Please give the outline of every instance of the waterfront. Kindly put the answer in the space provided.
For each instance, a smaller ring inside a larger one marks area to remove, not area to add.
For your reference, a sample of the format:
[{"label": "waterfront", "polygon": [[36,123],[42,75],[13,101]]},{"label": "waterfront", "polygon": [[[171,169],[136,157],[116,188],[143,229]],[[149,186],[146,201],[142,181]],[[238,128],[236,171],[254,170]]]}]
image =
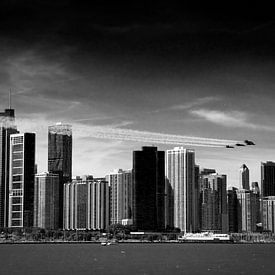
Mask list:
[{"label": "waterfront", "polygon": [[2,275],[7,274],[130,274],[207,274],[274,274],[275,263],[274,262],[275,246],[271,244],[163,244],[156,244],[121,244],[104,247],[99,244],[15,244],[6,244],[0,245],[0,270]]}]

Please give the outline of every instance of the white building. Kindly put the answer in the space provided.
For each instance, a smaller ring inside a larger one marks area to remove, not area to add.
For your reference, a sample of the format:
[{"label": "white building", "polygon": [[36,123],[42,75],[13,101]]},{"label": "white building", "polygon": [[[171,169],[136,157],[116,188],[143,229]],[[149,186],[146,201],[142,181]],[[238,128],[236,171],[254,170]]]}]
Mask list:
[{"label": "white building", "polygon": [[192,232],[197,230],[198,222],[193,214],[195,207],[196,200],[195,197],[196,190],[195,189],[195,154],[194,150],[186,149],[182,147],[176,147],[172,150],[166,150],[166,195],[166,225],[173,226],[177,228],[184,232]]}]

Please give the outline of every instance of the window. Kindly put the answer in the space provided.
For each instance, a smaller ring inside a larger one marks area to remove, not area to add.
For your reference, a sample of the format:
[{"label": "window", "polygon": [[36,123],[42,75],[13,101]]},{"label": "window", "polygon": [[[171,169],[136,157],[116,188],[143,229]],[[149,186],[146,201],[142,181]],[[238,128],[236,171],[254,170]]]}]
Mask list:
[{"label": "window", "polygon": [[20,182],[16,182],[12,184],[12,189],[22,189],[22,183]]},{"label": "window", "polygon": [[23,173],[23,169],[21,168],[13,168],[12,173],[15,174],[22,174]]},{"label": "window", "polygon": [[22,198],[20,197],[13,197],[12,200],[12,204],[22,204]]},{"label": "window", "polygon": [[12,207],[12,211],[21,211],[22,210],[22,206],[20,205],[13,205]]},{"label": "window", "polygon": [[12,226],[21,226],[21,220],[12,220]]},{"label": "window", "polygon": [[13,176],[13,182],[23,181],[22,180],[22,176],[20,175],[16,175],[18,176]]},{"label": "window", "polygon": [[18,151],[23,151],[23,144],[17,144],[13,145],[13,152]]},{"label": "window", "polygon": [[22,217],[21,212],[13,212],[12,215],[12,219],[15,218],[17,219]]},{"label": "window", "polygon": [[22,167],[23,165],[23,160],[13,160],[13,167]]},{"label": "window", "polygon": [[13,152],[13,159],[23,159],[23,152]]}]

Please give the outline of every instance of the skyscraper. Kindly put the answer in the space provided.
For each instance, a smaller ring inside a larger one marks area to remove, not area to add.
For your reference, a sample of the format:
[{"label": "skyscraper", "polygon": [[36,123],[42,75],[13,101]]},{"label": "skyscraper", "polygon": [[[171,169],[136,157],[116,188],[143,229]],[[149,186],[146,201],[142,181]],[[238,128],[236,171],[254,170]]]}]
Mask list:
[{"label": "skyscraper", "polygon": [[10,168],[9,191],[9,204],[8,227],[29,227],[33,226],[34,197],[34,182],[35,160],[35,133],[24,133],[22,134],[12,134],[10,137]]},{"label": "skyscraper", "polygon": [[239,173],[239,177],[240,189],[250,190],[249,179],[249,171],[248,167],[244,164],[240,167]]},{"label": "skyscraper", "polygon": [[271,196],[275,196],[275,162],[267,161],[269,162],[264,163],[263,161],[261,164],[261,196],[264,197]]},{"label": "skyscraper", "polygon": [[190,232],[198,230],[198,222],[194,218],[194,203],[196,191],[195,190],[195,154],[194,150],[185,149],[182,147],[176,147],[172,150],[167,150],[166,165],[166,172],[167,182],[171,187],[173,200],[173,204],[172,211],[168,214],[173,216],[173,226],[179,229],[184,232]]},{"label": "skyscraper", "polygon": [[10,134],[14,134],[19,132],[16,130],[15,121],[15,116],[14,109],[9,108],[4,111],[0,113],[0,227],[8,227],[8,215],[9,185],[9,157],[10,149],[9,151],[10,143]]},{"label": "skyscraper", "polygon": [[60,175],[59,190],[59,227],[62,228],[63,224],[63,184],[71,181],[72,173],[72,129],[71,125],[62,124],[58,123],[53,126],[49,126],[48,137],[48,171],[52,173],[58,174]]},{"label": "skyscraper", "polygon": [[233,188],[227,191],[228,203],[228,228],[230,233],[238,232],[238,206],[237,191],[238,189],[234,187],[231,187]]},{"label": "skyscraper", "polygon": [[108,182],[102,180],[82,181],[78,180],[74,180],[70,183],[64,184],[64,226],[63,228],[68,230],[73,229],[81,229],[106,230],[109,225],[109,189]]},{"label": "skyscraper", "polygon": [[266,231],[270,232],[274,234],[275,232],[275,196],[270,196],[263,198],[263,230]]},{"label": "skyscraper", "polygon": [[256,230],[257,214],[257,206],[256,195],[251,191],[243,189],[236,191],[237,195],[238,203],[238,232],[255,232]]},{"label": "skyscraper", "polygon": [[132,195],[133,191],[132,180],[132,170],[123,171],[122,168],[114,171],[107,176],[110,188],[110,214],[111,224],[115,224],[118,223],[122,224],[122,221],[126,219],[131,221],[132,217]]},{"label": "skyscraper", "polygon": [[35,175],[34,201],[34,227],[49,229],[58,229],[59,225],[59,175],[50,173],[44,173]]},{"label": "skyscraper", "polygon": [[203,184],[201,192],[202,192],[202,206],[201,204],[202,209],[201,213],[202,213],[201,229],[205,231],[211,230],[218,231],[223,233],[227,233],[228,229],[228,222],[227,199],[227,194],[226,190],[227,184],[226,175],[211,174],[203,177]]},{"label": "skyscraper", "polygon": [[164,203],[165,181],[165,155],[164,151],[158,151],[156,147],[143,146],[141,151],[134,151],[133,154],[133,222],[135,227],[139,230],[164,230]]}]

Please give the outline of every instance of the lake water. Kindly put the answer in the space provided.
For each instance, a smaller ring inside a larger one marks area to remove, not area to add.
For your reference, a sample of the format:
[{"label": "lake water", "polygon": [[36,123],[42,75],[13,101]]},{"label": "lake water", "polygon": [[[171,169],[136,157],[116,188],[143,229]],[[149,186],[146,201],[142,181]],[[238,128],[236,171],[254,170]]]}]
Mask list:
[{"label": "lake water", "polygon": [[275,245],[269,244],[125,244],[113,245],[104,247],[99,244],[5,244],[0,246],[0,274],[39,274],[139,274],[167,274],[171,275],[176,274],[275,274]]}]

